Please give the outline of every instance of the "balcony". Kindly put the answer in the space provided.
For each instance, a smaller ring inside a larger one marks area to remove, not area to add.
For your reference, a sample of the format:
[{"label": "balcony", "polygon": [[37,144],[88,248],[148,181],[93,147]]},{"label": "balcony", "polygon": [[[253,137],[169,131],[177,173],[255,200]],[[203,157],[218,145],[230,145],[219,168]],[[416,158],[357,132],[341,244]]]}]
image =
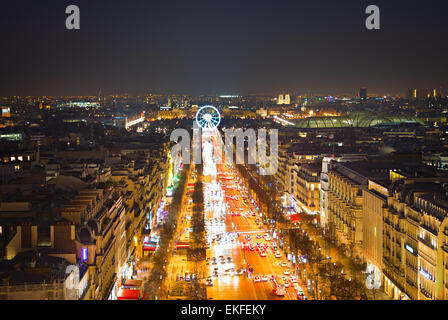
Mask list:
[{"label": "balcony", "polygon": [[427,239],[421,238],[419,235],[417,238],[419,242],[420,242],[426,246],[432,249],[433,250],[435,250],[435,248]]}]

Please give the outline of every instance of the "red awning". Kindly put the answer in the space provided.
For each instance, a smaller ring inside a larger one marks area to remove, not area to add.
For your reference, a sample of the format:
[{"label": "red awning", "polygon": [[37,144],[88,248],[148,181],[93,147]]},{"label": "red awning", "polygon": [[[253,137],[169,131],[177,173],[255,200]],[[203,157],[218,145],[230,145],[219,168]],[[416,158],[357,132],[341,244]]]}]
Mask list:
[{"label": "red awning", "polygon": [[125,284],[124,282],[123,289],[141,288],[143,282],[142,280],[134,279],[126,279]]},{"label": "red awning", "polygon": [[157,247],[155,246],[144,246],[143,249],[143,251],[156,251]]},{"label": "red awning", "polygon": [[177,243],[176,244],[176,248],[180,249],[185,248],[189,248],[189,242],[179,242]]},{"label": "red awning", "polygon": [[299,214],[295,214],[289,215],[289,219],[294,222],[294,221],[298,221],[302,220],[302,216],[304,215],[297,213]]},{"label": "red awning", "polygon": [[120,300],[139,300],[140,298],[140,290],[134,289],[126,289],[120,288],[118,291],[117,295],[117,299]]}]

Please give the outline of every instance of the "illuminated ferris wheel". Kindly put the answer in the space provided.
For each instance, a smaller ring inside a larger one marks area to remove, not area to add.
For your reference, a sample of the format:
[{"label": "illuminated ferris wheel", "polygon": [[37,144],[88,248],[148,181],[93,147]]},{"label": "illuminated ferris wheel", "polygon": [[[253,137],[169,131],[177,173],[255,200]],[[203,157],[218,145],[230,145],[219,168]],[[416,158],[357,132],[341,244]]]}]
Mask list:
[{"label": "illuminated ferris wheel", "polygon": [[209,105],[205,106],[204,106],[199,109],[196,115],[196,124],[203,129],[213,129],[217,127],[220,123],[221,119],[220,113],[219,113],[218,109],[213,106]]}]

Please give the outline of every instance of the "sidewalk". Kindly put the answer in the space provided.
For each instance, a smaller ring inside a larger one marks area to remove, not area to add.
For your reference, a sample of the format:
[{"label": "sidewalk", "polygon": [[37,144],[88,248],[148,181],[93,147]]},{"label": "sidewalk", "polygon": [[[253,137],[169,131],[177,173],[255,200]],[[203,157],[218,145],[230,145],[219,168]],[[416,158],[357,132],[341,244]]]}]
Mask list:
[{"label": "sidewalk", "polygon": [[[350,258],[346,256],[341,254],[337,249],[335,244],[327,241],[319,234],[312,237],[312,240],[318,243],[319,247],[322,248],[322,252],[324,256],[330,256],[331,260],[335,262],[341,263],[344,267],[345,272],[346,276],[353,277],[360,277],[364,283],[367,278],[366,274],[356,270],[352,270],[351,265],[353,262]],[[372,290],[365,289],[369,300],[393,300],[384,292],[383,288],[379,288],[381,289],[376,289],[374,295]],[[301,228],[310,235],[310,227],[306,224],[302,224]],[[320,230],[316,227],[315,231],[319,233]],[[375,299],[372,297],[375,296]]]}]

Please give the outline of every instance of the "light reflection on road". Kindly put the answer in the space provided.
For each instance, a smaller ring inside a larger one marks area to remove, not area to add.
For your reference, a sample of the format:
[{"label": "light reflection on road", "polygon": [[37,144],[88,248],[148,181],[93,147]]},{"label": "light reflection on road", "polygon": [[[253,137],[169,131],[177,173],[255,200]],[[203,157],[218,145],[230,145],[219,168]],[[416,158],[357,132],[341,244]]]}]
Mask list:
[{"label": "light reflection on road", "polygon": [[[297,296],[292,288],[288,288],[284,297],[275,296],[272,292],[274,287],[271,281],[254,283],[253,277],[257,275],[269,275],[282,276],[285,269],[280,264],[287,260],[283,258],[276,258],[270,249],[266,250],[266,257],[261,257],[256,250],[252,251],[242,250],[242,244],[248,241],[244,238],[250,234],[252,243],[262,245],[270,242],[261,237],[257,239],[256,234],[263,236],[265,232],[255,221],[257,217],[251,212],[256,212],[255,207],[249,200],[235,170],[227,163],[219,163],[218,159],[223,159],[220,149],[222,142],[218,130],[203,134],[204,186],[204,202],[207,238],[210,248],[207,253],[209,260],[209,274],[213,280],[213,286],[207,288],[207,297],[217,300],[225,299],[234,300],[261,300],[284,299],[296,300]],[[225,271],[231,269],[237,270],[249,266],[255,269],[250,278],[245,275],[226,275]],[[212,257],[216,257],[216,264],[212,263]],[[225,263],[221,263],[220,256],[224,257]],[[218,276],[212,276],[215,270],[218,271]],[[231,262],[227,262],[227,257],[231,257]]]}]

